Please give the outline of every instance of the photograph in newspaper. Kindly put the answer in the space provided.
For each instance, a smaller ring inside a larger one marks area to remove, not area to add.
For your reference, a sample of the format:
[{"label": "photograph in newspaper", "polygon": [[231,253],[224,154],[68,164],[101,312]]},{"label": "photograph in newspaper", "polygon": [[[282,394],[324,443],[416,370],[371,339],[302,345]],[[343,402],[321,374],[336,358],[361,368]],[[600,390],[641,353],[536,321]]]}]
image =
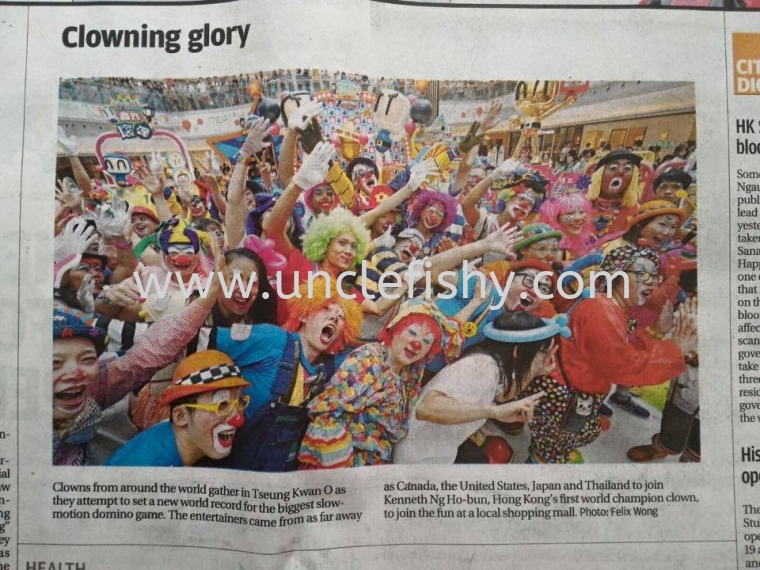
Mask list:
[{"label": "photograph in newspaper", "polygon": [[697,323],[697,141],[693,82],[511,80],[482,82],[368,77],[357,73],[299,69],[193,79],[67,78],[60,80],[54,260],[52,458],[54,465],[201,466],[273,472],[399,463],[623,463],[700,461]]}]

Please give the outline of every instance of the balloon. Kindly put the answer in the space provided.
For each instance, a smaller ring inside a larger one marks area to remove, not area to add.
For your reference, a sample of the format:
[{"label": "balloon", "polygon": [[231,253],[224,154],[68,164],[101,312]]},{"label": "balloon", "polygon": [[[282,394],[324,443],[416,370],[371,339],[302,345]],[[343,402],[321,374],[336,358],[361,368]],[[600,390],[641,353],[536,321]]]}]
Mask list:
[{"label": "balloon", "polygon": [[181,124],[182,128],[187,131],[191,131],[190,130],[192,126],[191,122],[188,120],[183,120]]},{"label": "balloon", "polygon": [[405,124],[404,129],[406,133],[410,135],[415,132],[416,128],[416,125],[414,121],[411,120]]},{"label": "balloon", "polygon": [[279,124],[275,123],[271,125],[270,124],[270,128],[272,136],[276,136],[280,134],[280,129]]},{"label": "balloon", "polygon": [[415,123],[427,124],[431,119],[433,111],[432,105],[429,100],[423,98],[419,98],[410,106],[410,116]]},{"label": "balloon", "polygon": [[204,124],[204,122],[202,118],[198,118],[197,121],[197,123],[199,126]]},{"label": "balloon", "polygon": [[256,114],[261,117],[269,119],[271,123],[276,122],[280,115],[280,105],[275,99],[267,98],[262,98],[257,108]]},{"label": "balloon", "polygon": [[369,137],[365,134],[363,133],[358,136],[358,142],[362,145],[366,145],[369,141]]},{"label": "balloon", "polygon": [[482,106],[480,107],[478,107],[476,111],[477,116],[479,117],[483,114],[484,110]]}]

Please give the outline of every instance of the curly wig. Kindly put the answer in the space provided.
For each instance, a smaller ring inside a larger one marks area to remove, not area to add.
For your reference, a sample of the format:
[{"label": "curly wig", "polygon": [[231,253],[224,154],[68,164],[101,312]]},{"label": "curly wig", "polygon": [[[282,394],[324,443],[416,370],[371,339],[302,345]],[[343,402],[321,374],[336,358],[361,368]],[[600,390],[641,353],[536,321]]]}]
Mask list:
[{"label": "curly wig", "polygon": [[432,190],[424,190],[419,193],[413,203],[410,210],[410,225],[413,226],[419,222],[422,212],[426,207],[434,202],[439,202],[444,205],[445,212],[445,216],[442,222],[435,230],[437,232],[443,232],[452,224],[456,217],[457,213],[457,199],[445,193]]},{"label": "curly wig", "polygon": [[[592,206],[590,202],[582,193],[574,192],[554,197],[544,202],[540,210],[540,219],[552,227],[563,232],[563,237],[559,244],[562,249],[569,250],[574,257],[581,257],[589,250],[593,237]],[[573,234],[563,227],[559,217],[575,210],[581,210],[586,213],[587,219],[579,234]]]},{"label": "curly wig", "polygon": [[353,234],[357,241],[357,250],[353,265],[358,265],[366,256],[371,237],[369,230],[364,226],[360,219],[348,211],[341,209],[336,209],[328,214],[315,218],[308,229],[304,234],[302,239],[304,255],[312,262],[322,262],[331,241],[341,234],[349,232]]},{"label": "curly wig", "polygon": [[362,310],[356,301],[342,297],[330,288],[328,296],[328,289],[326,280],[322,278],[315,278],[312,283],[312,294],[309,295],[308,283],[304,283],[298,288],[299,296],[290,298],[286,301],[288,318],[282,328],[291,332],[297,332],[301,327],[304,321],[333,304],[337,304],[343,309],[345,317],[345,325],[342,335],[336,339],[327,351],[332,354],[339,352],[344,349],[346,345],[352,345],[357,343],[360,335],[363,316]]}]

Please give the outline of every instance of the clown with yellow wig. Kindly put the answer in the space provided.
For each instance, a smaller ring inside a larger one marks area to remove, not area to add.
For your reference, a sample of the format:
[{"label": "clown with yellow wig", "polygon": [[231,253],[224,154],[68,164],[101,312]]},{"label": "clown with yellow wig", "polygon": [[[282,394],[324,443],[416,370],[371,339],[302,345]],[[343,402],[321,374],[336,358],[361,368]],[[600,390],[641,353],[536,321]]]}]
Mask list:
[{"label": "clown with yellow wig", "polygon": [[639,169],[642,159],[639,155],[622,148],[610,152],[599,160],[596,166],[596,171],[592,176],[587,198],[592,202],[592,220],[596,236],[600,238],[608,234],[625,231],[628,217],[635,214],[639,203],[640,192]]}]

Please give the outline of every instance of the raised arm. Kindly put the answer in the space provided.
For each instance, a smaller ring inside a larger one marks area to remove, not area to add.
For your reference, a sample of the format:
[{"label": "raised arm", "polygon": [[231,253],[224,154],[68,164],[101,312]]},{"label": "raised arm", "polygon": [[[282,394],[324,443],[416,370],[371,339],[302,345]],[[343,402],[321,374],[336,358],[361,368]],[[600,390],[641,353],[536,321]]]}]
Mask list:
[{"label": "raised arm", "polygon": [[228,206],[225,221],[225,226],[227,233],[227,241],[231,248],[235,248],[243,239],[245,235],[245,220],[248,213],[244,203],[244,196],[247,173],[247,162],[252,155],[272,145],[264,140],[274,131],[269,125],[269,120],[257,118],[251,122],[246,140],[239,151],[238,156],[228,188],[227,202]]},{"label": "raised arm", "polygon": [[516,160],[508,159],[503,162],[471,190],[466,196],[462,197],[460,201],[465,219],[470,226],[475,226],[479,220],[480,214],[477,207],[479,202],[494,182],[519,168],[520,164]]},{"label": "raised arm", "polygon": [[325,141],[317,144],[312,153],[305,158],[303,163],[271,210],[271,214],[263,220],[263,229],[267,236],[274,241],[276,250],[287,257],[293,247],[286,235],[286,224],[294,209],[298,198],[303,190],[322,182],[329,167],[334,151],[333,146]]},{"label": "raised arm", "polygon": [[69,159],[74,175],[75,181],[86,197],[92,190],[92,185],[90,178],[80,160],[76,155],[77,151],[77,136],[66,136],[65,131],[59,125],[57,134],[58,138],[58,142],[66,155]]},{"label": "raised arm", "polygon": [[404,187],[394,194],[384,200],[374,209],[363,214],[360,218],[365,227],[370,227],[383,215],[397,208],[409,198],[420,186],[430,173],[437,169],[432,161],[424,161],[413,166],[410,173],[409,182]]}]

